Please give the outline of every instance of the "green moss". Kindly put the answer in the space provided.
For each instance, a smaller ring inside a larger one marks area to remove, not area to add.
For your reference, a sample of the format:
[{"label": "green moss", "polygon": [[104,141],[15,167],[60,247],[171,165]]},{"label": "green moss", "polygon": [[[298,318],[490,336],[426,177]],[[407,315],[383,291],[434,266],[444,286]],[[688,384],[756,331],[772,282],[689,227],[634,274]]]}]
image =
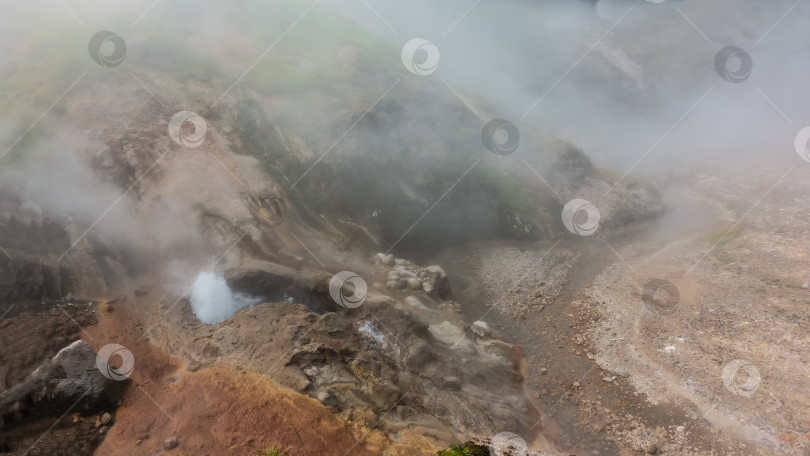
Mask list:
[{"label": "green moss", "polygon": [[[16,117],[20,112],[40,115],[81,76],[86,64],[83,58],[89,59],[87,52],[87,38],[84,34],[68,28],[63,24],[50,22],[30,28],[27,35],[21,39],[19,44],[7,58],[4,67],[3,83],[0,87],[0,114],[13,113]],[[58,40],[54,41],[54,36],[59,36]]]},{"label": "green moss", "polygon": [[709,242],[717,247],[722,247],[740,236],[744,230],[744,225],[738,225],[728,232],[724,231],[721,233],[715,233],[709,236]]},{"label": "green moss", "polygon": [[555,167],[566,174],[596,176],[596,169],[588,156],[577,146],[569,142],[557,139],[551,145],[557,158]]},{"label": "green moss", "polygon": [[358,87],[360,79],[391,72],[395,68],[400,68],[395,58],[400,54],[394,46],[377,38],[352,21],[338,20],[341,16],[327,7],[320,7],[311,11],[279,41],[281,34],[300,13],[301,7],[299,2],[274,3],[267,15],[269,22],[251,31],[251,36],[257,36],[257,42],[276,43],[246,76],[246,80],[258,91],[268,94],[282,93],[287,94],[315,90],[331,92],[353,86]]},{"label": "green moss", "polygon": [[530,215],[535,211],[538,206],[534,196],[526,191],[526,187],[521,185],[519,181],[515,180],[513,176],[496,169],[488,169],[483,172],[483,177],[485,181],[495,192],[498,200],[508,205],[514,211],[520,214],[526,215]]},{"label": "green moss", "polygon": [[251,456],[284,456],[288,454],[286,449],[279,445],[272,445],[268,447],[262,448],[251,445],[245,444],[239,444],[231,447],[226,454],[232,454],[233,451],[239,448],[245,448],[249,449]]},{"label": "green moss", "polygon": [[285,450],[284,450],[279,446],[272,446],[270,447],[256,450],[256,456],[283,456],[287,454]]},{"label": "green moss", "polygon": [[618,182],[626,188],[630,190],[641,188],[646,189],[655,194],[660,196],[661,192],[659,188],[650,181],[640,177],[629,174],[625,176],[622,172],[606,168],[596,168],[596,174],[595,176],[611,184],[614,184]]},{"label": "green moss", "polygon": [[439,452],[436,456],[490,456],[489,450],[486,446],[475,444],[471,442],[467,442],[460,445],[454,445],[447,449]]}]

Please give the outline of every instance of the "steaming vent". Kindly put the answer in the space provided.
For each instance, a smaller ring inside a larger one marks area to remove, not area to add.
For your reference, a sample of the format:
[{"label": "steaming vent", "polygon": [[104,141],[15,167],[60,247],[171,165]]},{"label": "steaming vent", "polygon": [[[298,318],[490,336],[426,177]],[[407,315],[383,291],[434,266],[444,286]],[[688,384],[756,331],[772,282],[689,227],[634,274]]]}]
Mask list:
[{"label": "steaming vent", "polygon": [[242,293],[232,291],[222,276],[210,271],[204,271],[199,273],[193,285],[191,293],[191,306],[194,313],[202,322],[209,324],[215,324],[226,320],[232,316],[237,310],[256,305],[262,302],[261,298],[252,297]]}]

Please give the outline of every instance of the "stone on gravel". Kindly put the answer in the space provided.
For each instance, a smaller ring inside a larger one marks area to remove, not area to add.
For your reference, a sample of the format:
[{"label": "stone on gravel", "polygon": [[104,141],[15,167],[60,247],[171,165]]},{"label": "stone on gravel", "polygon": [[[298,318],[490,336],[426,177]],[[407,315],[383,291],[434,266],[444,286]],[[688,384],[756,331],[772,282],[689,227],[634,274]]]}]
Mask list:
[{"label": "stone on gravel", "polygon": [[647,453],[653,455],[658,454],[662,450],[665,443],[666,442],[660,441],[656,441],[648,446],[646,450]]},{"label": "stone on gravel", "polygon": [[459,390],[461,387],[461,382],[459,378],[454,376],[448,376],[441,379],[442,380],[443,387],[449,390]]},{"label": "stone on gravel", "polygon": [[478,320],[472,324],[471,329],[473,333],[480,337],[489,337],[491,334],[491,330],[486,322]]},{"label": "stone on gravel", "polygon": [[165,450],[170,450],[176,448],[179,444],[179,437],[177,436],[172,436],[163,441],[163,446]]},{"label": "stone on gravel", "polygon": [[470,341],[466,338],[464,330],[448,321],[444,321],[438,324],[431,324],[428,329],[432,336],[445,345],[458,349],[469,349],[471,345]]},{"label": "stone on gravel", "polygon": [[422,310],[426,310],[427,308],[422,301],[418,298],[414,296],[409,296],[405,298],[404,303],[408,306],[416,308]]}]

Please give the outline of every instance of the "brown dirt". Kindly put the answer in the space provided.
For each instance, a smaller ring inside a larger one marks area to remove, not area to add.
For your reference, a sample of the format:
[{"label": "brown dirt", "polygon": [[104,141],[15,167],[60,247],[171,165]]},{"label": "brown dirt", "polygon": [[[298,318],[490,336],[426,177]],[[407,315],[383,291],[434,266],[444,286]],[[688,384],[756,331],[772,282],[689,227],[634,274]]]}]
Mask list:
[{"label": "brown dirt", "polygon": [[110,426],[99,426],[100,414],[89,416],[83,416],[78,413],[73,413],[61,419],[57,416],[43,418],[3,431],[0,438],[0,454],[10,456],[91,456],[104,437]]},{"label": "brown dirt", "polygon": [[[381,455],[387,445],[379,433],[352,426],[315,400],[280,387],[268,378],[221,365],[214,365],[201,369],[178,358],[170,356],[147,342],[137,343],[130,330],[136,326],[136,320],[120,305],[113,312],[103,315],[98,325],[88,329],[86,340],[96,349],[113,342],[126,346],[133,354],[136,361],[132,384],[123,403],[116,413],[115,424],[96,453],[100,455],[164,454],[163,440],[173,436],[180,436],[179,446],[165,454],[204,456],[245,455],[250,454],[250,445],[258,447],[278,445],[288,449],[288,455]],[[425,454],[413,448],[400,448],[390,451],[400,455]]]}]

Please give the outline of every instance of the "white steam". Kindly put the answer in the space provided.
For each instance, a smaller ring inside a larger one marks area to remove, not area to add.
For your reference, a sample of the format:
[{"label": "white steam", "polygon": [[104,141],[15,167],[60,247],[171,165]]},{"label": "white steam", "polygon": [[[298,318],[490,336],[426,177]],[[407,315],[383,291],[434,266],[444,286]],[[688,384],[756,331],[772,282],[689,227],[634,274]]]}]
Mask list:
[{"label": "white steam", "polygon": [[193,285],[191,295],[191,307],[196,316],[203,322],[209,324],[219,323],[231,317],[237,310],[259,304],[261,299],[248,296],[231,290],[222,276],[210,271],[204,271],[199,273]]}]

